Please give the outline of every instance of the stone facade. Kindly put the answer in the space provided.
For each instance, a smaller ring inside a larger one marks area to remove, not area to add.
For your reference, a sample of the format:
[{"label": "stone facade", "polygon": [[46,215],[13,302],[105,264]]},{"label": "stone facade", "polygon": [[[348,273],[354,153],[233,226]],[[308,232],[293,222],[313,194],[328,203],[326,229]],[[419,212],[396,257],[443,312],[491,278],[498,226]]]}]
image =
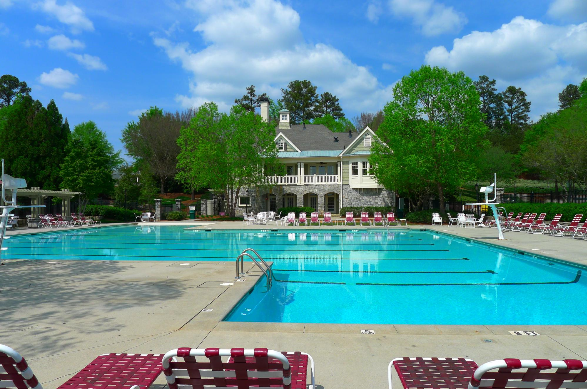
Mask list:
[{"label": "stone facade", "polygon": [[386,189],[368,188],[362,189],[352,188],[348,185],[343,185],[343,207],[380,207],[395,206],[395,198],[394,193]]}]

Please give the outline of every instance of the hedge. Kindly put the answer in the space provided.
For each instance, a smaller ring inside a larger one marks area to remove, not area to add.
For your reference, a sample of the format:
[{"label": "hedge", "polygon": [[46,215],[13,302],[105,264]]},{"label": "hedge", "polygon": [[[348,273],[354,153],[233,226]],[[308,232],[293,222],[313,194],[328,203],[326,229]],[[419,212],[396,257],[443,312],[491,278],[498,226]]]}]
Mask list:
[{"label": "hedge", "polygon": [[279,208],[277,211],[278,214],[281,214],[281,216],[287,216],[288,213],[293,212],[295,213],[296,217],[299,217],[299,213],[302,212],[306,212],[307,216],[309,216],[315,210],[311,207],[285,207],[283,208]]},{"label": "hedge", "polygon": [[514,212],[514,217],[519,213],[535,213],[539,214],[545,212],[546,214],[546,220],[552,220],[555,214],[562,214],[561,222],[570,222],[575,214],[580,214],[587,215],[587,203],[509,203],[498,205],[504,207],[507,213]]},{"label": "hedge", "polygon": [[87,216],[103,216],[104,221],[127,222],[136,221],[136,216],[141,214],[141,211],[135,210],[130,210],[122,208],[116,207],[97,205],[87,205],[84,214]]},{"label": "hedge", "polygon": [[185,216],[183,212],[179,211],[171,211],[166,214],[165,217],[166,220],[178,221],[186,219],[185,218]]},{"label": "hedge", "polygon": [[388,212],[394,212],[394,207],[343,207],[340,211],[340,216],[345,217],[347,212],[353,212],[354,217],[360,217],[362,212],[368,212],[370,217],[374,217],[374,212],[381,212],[384,217]]}]

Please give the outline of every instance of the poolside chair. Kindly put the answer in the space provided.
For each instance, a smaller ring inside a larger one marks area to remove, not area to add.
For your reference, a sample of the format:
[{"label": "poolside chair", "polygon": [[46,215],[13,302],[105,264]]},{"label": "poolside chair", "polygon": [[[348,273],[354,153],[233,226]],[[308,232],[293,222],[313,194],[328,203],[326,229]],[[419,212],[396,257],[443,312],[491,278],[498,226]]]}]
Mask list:
[{"label": "poolside chair", "polygon": [[313,224],[314,223],[318,223],[319,226],[320,224],[320,222],[318,216],[319,215],[318,212],[312,212],[311,215],[311,221],[309,221]]},{"label": "poolside chair", "polygon": [[447,211],[448,224],[450,225],[457,224],[458,220],[458,217],[452,217],[450,213],[448,212]]},{"label": "poolside chair", "polygon": [[473,360],[462,358],[422,358],[400,358],[392,360],[388,367],[388,378],[389,388],[392,389],[392,366],[394,367],[404,388],[450,389],[513,388],[546,388],[550,389],[569,388],[587,388],[587,361],[569,359],[562,361],[552,361],[545,359],[524,360],[514,359],[507,359],[491,361],[479,366]]},{"label": "poolside chair", "polygon": [[[169,388],[174,389],[190,387],[195,389],[219,387],[219,388],[236,387],[240,389],[256,387],[277,387],[291,389],[306,389],[308,367],[310,367],[310,384],[309,389],[315,389],[314,364],[312,357],[306,353],[296,352],[280,352],[263,348],[247,349],[240,348],[224,349],[213,348],[199,349],[186,348],[173,349],[166,353],[162,360],[163,369]],[[221,357],[229,357],[224,362]]]},{"label": "poolside chair", "polygon": [[144,222],[153,222],[154,220],[154,218],[151,212],[145,212],[141,214],[141,221]]},{"label": "poolside chair", "polygon": [[302,224],[307,225],[307,220],[306,213],[304,212],[300,212],[299,215],[297,223],[298,226]]},{"label": "poolside chair", "polygon": [[573,237],[574,238],[582,237],[583,239],[587,239],[587,219],[583,224],[582,226],[578,226],[575,230]]},{"label": "poolside chair", "polygon": [[395,223],[396,226],[398,223],[395,218],[395,214],[393,213],[387,213],[386,220],[386,225],[389,226],[392,224],[390,223]]},{"label": "poolside chair", "polygon": [[289,212],[286,218],[287,218],[286,221],[287,224],[295,225],[296,223],[296,221],[295,212]]},{"label": "poolside chair", "polygon": [[545,221],[546,213],[541,213],[538,217],[534,222],[534,223],[529,226],[526,230],[529,233],[534,233],[534,232],[539,230],[544,226],[546,225]]},{"label": "poolside chair", "polygon": [[379,223],[379,224],[383,225],[383,221],[382,214],[381,212],[374,212],[373,226]]},{"label": "poolside chair", "polygon": [[331,223],[332,225],[332,219],[331,212],[326,212],[324,213],[324,217],[322,223],[322,224]]},{"label": "poolside chair", "polygon": [[[97,388],[138,389],[144,389],[151,385],[162,371],[161,363],[163,358],[163,354],[106,354],[98,357],[66,382],[58,387],[58,389]],[[0,344],[0,388],[35,389],[43,388],[23,357],[10,347]]]},{"label": "poolside chair", "polygon": [[532,233],[537,234],[543,234],[548,232],[551,233],[559,228],[558,227],[558,223],[559,223],[562,216],[562,214],[556,214],[553,218],[551,222],[547,225],[544,221],[542,225],[540,225],[536,226],[532,231]]},{"label": "poolside chair", "polygon": [[574,234],[579,225],[580,222],[583,217],[583,214],[576,214],[573,218],[570,224],[565,226],[560,227],[558,231],[557,232],[557,236],[562,236]]},{"label": "poolside chair", "polygon": [[353,225],[356,225],[356,221],[355,221],[353,212],[346,212],[345,224],[348,225],[349,223],[353,223]]},{"label": "poolside chair", "polygon": [[364,225],[362,224],[367,223],[367,225],[370,225],[371,223],[369,217],[369,213],[367,212],[361,212],[361,225]]},{"label": "poolside chair", "polygon": [[442,224],[442,218],[439,213],[432,213],[432,225],[436,225],[434,224],[439,223],[441,226]]}]

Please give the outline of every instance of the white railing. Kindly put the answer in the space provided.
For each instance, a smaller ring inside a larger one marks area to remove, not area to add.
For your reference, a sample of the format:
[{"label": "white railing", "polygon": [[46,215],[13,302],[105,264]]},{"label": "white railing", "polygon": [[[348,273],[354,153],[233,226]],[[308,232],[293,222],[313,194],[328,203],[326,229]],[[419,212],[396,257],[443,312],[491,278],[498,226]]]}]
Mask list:
[{"label": "white railing", "polygon": [[290,185],[294,184],[294,185],[298,183],[298,177],[297,175],[293,176],[289,175],[291,176],[285,175],[287,176],[267,176],[266,179],[268,184],[275,185]]},{"label": "white railing", "polygon": [[304,178],[304,184],[326,184],[339,183],[339,176],[337,175],[305,175]]}]

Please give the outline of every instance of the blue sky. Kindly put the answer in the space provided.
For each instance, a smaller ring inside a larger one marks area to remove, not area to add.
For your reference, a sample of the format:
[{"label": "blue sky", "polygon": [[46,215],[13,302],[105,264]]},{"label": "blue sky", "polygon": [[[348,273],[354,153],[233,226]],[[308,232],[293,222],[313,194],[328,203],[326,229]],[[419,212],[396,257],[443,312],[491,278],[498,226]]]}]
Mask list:
[{"label": "blue sky", "polygon": [[251,83],[274,99],[280,98],[280,89],[295,79],[309,79],[321,92],[328,91],[338,96],[347,117],[351,119],[362,112],[376,112],[392,99],[393,84],[423,64],[442,66],[452,71],[462,70],[475,81],[482,73],[497,81],[500,91],[511,85],[523,88],[532,104],[532,119],[558,108],[558,93],[569,83],[578,84],[587,74],[587,0],[371,0],[367,1],[189,0],[130,1],[112,0],[0,0],[0,74],[12,74],[32,87],[32,96],[46,104],[53,98],[71,126],[90,120],[95,121],[117,150],[122,150],[121,132],[129,121],[136,120],[141,111],[155,105],[167,111],[175,111],[213,101],[226,111]]}]

